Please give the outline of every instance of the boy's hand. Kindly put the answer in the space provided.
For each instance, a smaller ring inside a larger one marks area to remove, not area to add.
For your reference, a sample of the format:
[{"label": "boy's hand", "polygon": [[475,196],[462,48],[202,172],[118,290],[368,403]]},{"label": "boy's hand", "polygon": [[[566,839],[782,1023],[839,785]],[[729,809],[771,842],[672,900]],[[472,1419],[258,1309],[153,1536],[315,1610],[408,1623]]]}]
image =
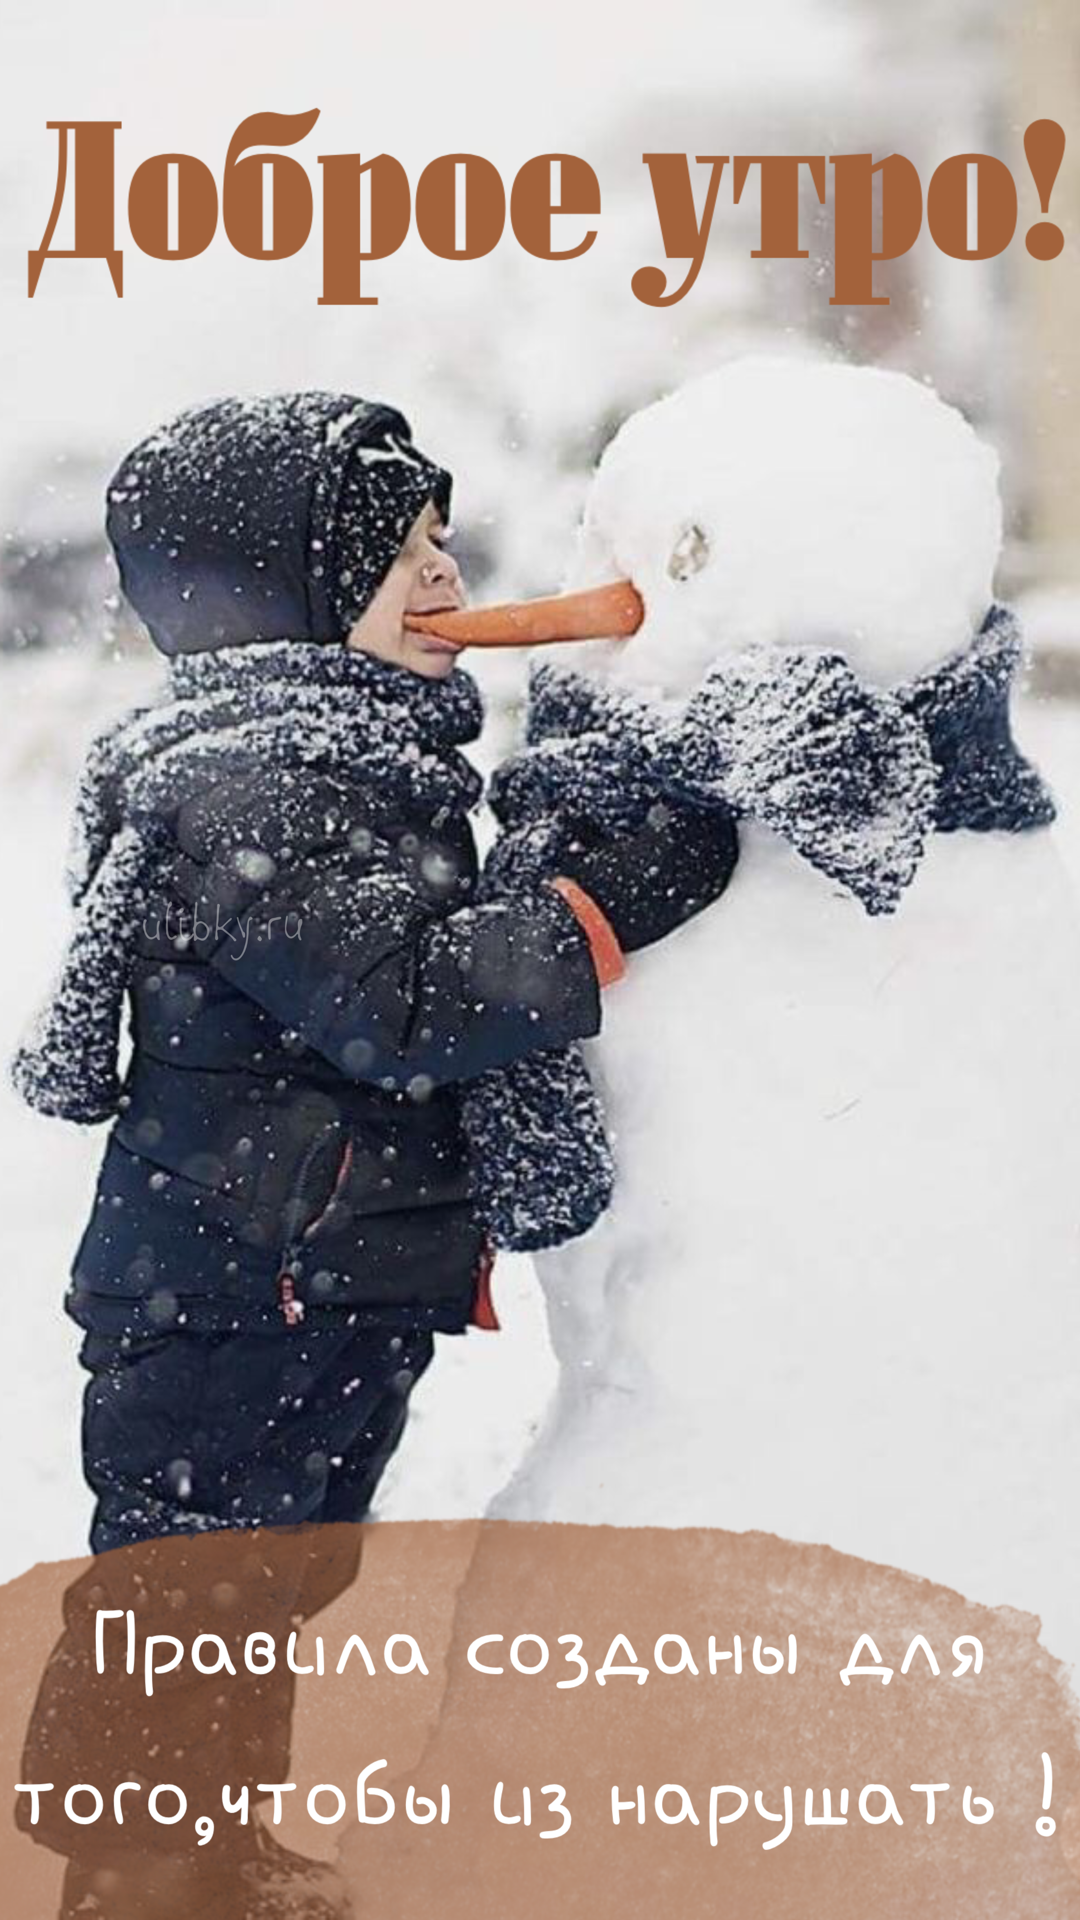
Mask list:
[{"label": "boy's hand", "polygon": [[737,861],[738,847],[735,823],[727,807],[664,800],[653,804],[643,825],[633,833],[611,837],[582,827],[559,854],[558,876],[573,881],[597,904],[613,931],[623,952],[633,952],[656,942],[718,898],[727,885]]}]

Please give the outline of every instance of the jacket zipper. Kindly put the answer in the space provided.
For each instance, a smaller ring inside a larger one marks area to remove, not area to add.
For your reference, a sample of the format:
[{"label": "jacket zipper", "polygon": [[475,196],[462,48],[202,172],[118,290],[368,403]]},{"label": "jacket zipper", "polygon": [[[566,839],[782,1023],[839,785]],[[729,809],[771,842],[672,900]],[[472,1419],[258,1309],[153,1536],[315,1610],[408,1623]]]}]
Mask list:
[{"label": "jacket zipper", "polygon": [[[351,1168],[353,1157],[352,1140],[347,1138],[329,1196],[320,1211],[287,1242],[282,1254],[277,1280],[277,1304],[287,1327],[292,1328],[302,1324],[305,1312],[304,1303],[296,1297],[296,1281],[300,1272],[300,1254],[303,1245],[323,1223],[336,1203]],[[336,1130],[339,1123],[335,1121],[315,1136],[306,1150],[297,1173],[291,1204],[298,1205],[303,1193],[303,1186],[318,1152],[329,1132]]]}]

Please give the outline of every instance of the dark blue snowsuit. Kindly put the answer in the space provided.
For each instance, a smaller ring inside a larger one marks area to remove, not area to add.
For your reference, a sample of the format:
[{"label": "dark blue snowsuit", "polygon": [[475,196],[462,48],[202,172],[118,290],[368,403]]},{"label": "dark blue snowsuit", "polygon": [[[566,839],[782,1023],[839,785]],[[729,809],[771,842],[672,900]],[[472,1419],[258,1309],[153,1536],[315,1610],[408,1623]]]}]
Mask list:
[{"label": "dark blue snowsuit", "polygon": [[[459,1113],[459,1084],[520,1055],[597,1031],[600,999],[587,939],[562,899],[476,906],[477,859],[467,812],[480,785],[439,731],[421,742],[434,771],[411,792],[398,778],[392,704],[440,697],[406,670],[351,656],[382,741],[357,740],[356,770],[295,769],[288,806],[275,766],[186,788],[137,931],[129,985],[133,1050],[90,1221],[75,1262],[68,1309],[87,1334],[86,1471],[99,1500],[92,1538],[96,1551],[181,1527],[361,1518],[403,1424],[406,1390],[431,1359],[433,1332],[465,1329],[483,1254]],[[110,532],[125,587],[165,652],[245,647],[254,671],[285,649],[309,673],[330,672],[347,624],[378,585],[425,500],[447,504],[450,478],[413,448],[401,416],[342,396],[306,394],[255,413],[233,402],[200,411],[131,455],[110,489]],[[246,888],[221,856],[256,848],[268,867]]]},{"label": "dark blue snowsuit", "polygon": [[[467,813],[481,784],[451,746],[434,738],[420,757],[429,779],[406,797],[391,756],[385,786],[359,741],[356,771],[294,779],[287,807],[280,768],[244,765],[223,782],[219,763],[165,820],[155,888],[144,900],[128,976],[132,1050],[90,1220],[75,1260],[67,1308],[85,1333],[84,1467],[96,1499],[93,1551],[124,1548],[75,1584],[27,1738],[24,1779],[108,1781],[147,1772],[164,1723],[181,1731],[167,1777],[181,1781],[228,1768],[231,1786],[283,1777],[293,1681],[280,1667],[251,1705],[234,1686],[209,1733],[204,1701],[220,1689],[198,1680],[134,1722],[93,1673],[93,1619],[104,1597],[121,1610],[143,1597],[169,1632],[167,1596],[155,1591],[154,1552],[204,1534],[362,1520],[404,1426],[409,1392],[432,1358],[434,1333],[466,1328],[484,1258],[460,1116],[460,1083],[536,1049],[558,1047],[599,1028],[599,991],[586,934],[557,892],[529,905],[476,904],[477,858]],[[275,645],[293,660],[336,657],[351,619],[379,585],[427,498],[445,507],[450,480],[414,449],[401,416],[339,396],[306,395],[259,415],[233,405],[199,411],[192,431],[224,450],[211,485],[183,422],[140,447],[112,484],[109,527],[125,587],[164,652]],[[263,1577],[242,1586],[232,1629],[278,1633],[324,1606],[355,1577],[359,1554],[319,1527],[294,1551],[288,1532],[265,1537]],[[374,701],[422,699],[424,683],[403,670],[351,655],[348,674]],[[66,1852],[78,1837],[55,1819],[58,1789],[33,1837]],[[253,848],[266,863],[246,887],[228,855]],[[198,1555],[179,1584],[198,1610]],[[103,1723],[116,1727],[110,1758],[99,1747]],[[351,597],[322,576],[335,570],[353,583]]]},{"label": "dark blue snowsuit", "polygon": [[[481,1165],[528,1175],[502,1182],[519,1245],[551,1244],[520,1195],[556,1194],[560,1234],[582,1230],[607,1201],[610,1164],[571,1042],[598,1032],[601,996],[588,933],[562,893],[543,883],[482,900],[469,814],[481,783],[457,749],[479,731],[473,684],[455,669],[440,695],[407,671],[342,649],[342,638],[383,580],[426,501],[447,509],[450,479],[415,450],[401,415],[342,396],[310,394],[203,407],[145,443],[123,465],[110,490],[109,528],[125,590],[163,652],[210,656],[174,669],[172,699],[102,750],[82,837],[92,850],[86,949],[75,932],[49,1036],[31,1053],[22,1090],[45,1110],[88,1121],[118,1109],[67,1301],[85,1336],[84,1470],[97,1497],[91,1544],[101,1559],[67,1593],[67,1630],[49,1663],[27,1737],[23,1779],[54,1781],[35,1839],[71,1853],[61,1790],[74,1781],[153,1777],[167,1738],[170,1776],[197,1805],[216,1780],[250,1787],[285,1776],[293,1680],[287,1668],[228,1689],[179,1674],[151,1711],[94,1663],[94,1617],[103,1604],[167,1635],[218,1617],[234,1650],[250,1629],[280,1639],[352,1584],[360,1557],[360,1522],[404,1427],[408,1393],[432,1357],[434,1332],[465,1329],[486,1256],[468,1139],[482,1139]],[[723,890],[735,861],[734,827],[713,810],[651,818],[618,852],[578,845],[576,875],[628,951],[662,935]],[[103,1854],[166,1845],[140,1814],[131,1830],[106,1819],[81,1846]],[[499,1088],[531,1056],[525,1125],[506,1127]],[[99,928],[125,926],[130,894],[140,906],[119,977]],[[122,1088],[116,1084],[116,1022],[126,983],[133,1046]],[[480,1135],[462,1089],[483,1086]],[[74,1913],[89,1869],[76,1861],[69,1880]]]},{"label": "dark blue snowsuit", "polygon": [[[468,1321],[484,1244],[471,1205],[457,1085],[531,1045],[556,1045],[598,1024],[598,995],[587,944],[556,894],[544,919],[470,904],[477,868],[467,820],[389,819],[378,794],[359,789],[318,852],[294,845],[273,887],[238,911],[214,868],[190,863],[180,847],[160,897],[149,901],[132,983],[133,1053],[92,1216],[76,1260],[68,1309],[87,1333],[83,1359],[95,1372],[86,1403],[85,1463],[98,1500],[92,1543],[97,1551],[178,1527],[361,1518],[403,1424],[406,1391],[431,1358],[434,1331],[461,1332]],[[250,848],[273,844],[273,800],[251,782],[229,791],[209,812]],[[408,908],[405,938],[400,914],[343,931],[342,918],[374,887]],[[524,948],[547,982],[541,1011],[516,1002],[511,983]],[[177,948],[165,935],[168,923],[209,932]],[[214,937],[221,923],[243,924],[243,951],[236,934]],[[370,839],[355,853],[358,819]],[[327,783],[312,782],[316,805]]]}]

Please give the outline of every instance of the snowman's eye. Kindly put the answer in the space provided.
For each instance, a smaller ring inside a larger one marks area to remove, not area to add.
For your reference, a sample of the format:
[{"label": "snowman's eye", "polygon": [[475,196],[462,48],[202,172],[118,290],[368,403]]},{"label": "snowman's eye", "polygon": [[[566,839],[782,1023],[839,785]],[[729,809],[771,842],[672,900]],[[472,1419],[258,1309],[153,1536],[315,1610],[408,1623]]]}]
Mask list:
[{"label": "snowman's eye", "polygon": [[669,577],[676,581],[684,581],[702,570],[710,558],[710,545],[707,535],[699,525],[692,523],[683,530],[674,544],[668,559],[667,570]]}]

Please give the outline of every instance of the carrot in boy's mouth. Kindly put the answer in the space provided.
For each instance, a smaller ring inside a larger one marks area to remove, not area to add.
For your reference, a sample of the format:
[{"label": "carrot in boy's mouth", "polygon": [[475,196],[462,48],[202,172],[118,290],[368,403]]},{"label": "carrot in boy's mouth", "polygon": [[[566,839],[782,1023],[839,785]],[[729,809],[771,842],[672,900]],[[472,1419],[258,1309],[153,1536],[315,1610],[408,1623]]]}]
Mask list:
[{"label": "carrot in boy's mouth", "polygon": [[637,630],[644,619],[644,603],[631,581],[625,580],[560,596],[424,615],[406,614],[405,624],[411,631],[433,635],[465,646],[522,647],[597,638],[625,638]]}]

